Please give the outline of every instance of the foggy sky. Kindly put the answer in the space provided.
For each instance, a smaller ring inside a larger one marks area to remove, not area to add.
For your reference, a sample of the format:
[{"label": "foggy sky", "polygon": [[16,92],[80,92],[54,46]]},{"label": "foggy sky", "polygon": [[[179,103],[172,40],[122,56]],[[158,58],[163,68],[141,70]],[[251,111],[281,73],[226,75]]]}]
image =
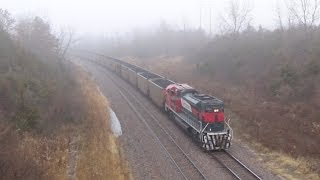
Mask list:
[{"label": "foggy sky", "polygon": [[[94,33],[92,34],[103,33],[110,34],[130,32],[137,28],[144,28],[151,27],[158,24],[163,21],[178,28],[188,27],[197,28],[200,26],[200,11],[201,13],[201,25],[204,30],[209,31],[210,18],[209,13],[211,8],[211,17],[212,31],[217,32],[218,18],[227,8],[227,0],[89,0],[12,0],[0,0],[0,8],[9,10],[15,17],[23,17],[27,15],[39,15],[48,19],[56,27],[73,27],[79,33]],[[282,0],[248,0],[249,6],[253,8],[253,19],[252,24],[256,27],[261,26],[271,29],[275,27],[275,11],[276,5]]]}]

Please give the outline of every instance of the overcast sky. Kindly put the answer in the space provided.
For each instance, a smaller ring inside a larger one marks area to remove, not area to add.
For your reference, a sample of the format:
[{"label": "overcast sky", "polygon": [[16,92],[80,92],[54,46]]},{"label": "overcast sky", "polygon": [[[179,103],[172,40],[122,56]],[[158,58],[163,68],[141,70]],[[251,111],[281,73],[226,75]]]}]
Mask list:
[{"label": "overcast sky", "polygon": [[[108,33],[106,34],[131,32],[133,29],[151,27],[158,24],[162,21],[166,21],[169,24],[182,28],[184,23],[190,27],[199,27],[200,23],[200,11],[202,15],[202,27],[209,31],[209,17],[210,7],[212,16],[211,21],[213,31],[217,31],[218,19],[221,13],[226,10],[228,0],[0,0],[0,8],[9,10],[15,17],[22,17],[28,14],[37,15],[48,18],[55,27],[64,26],[71,26],[79,33]],[[275,10],[277,3],[283,0],[246,0],[253,9],[253,19],[252,24],[256,27],[260,25],[267,28],[273,28],[275,25]]]}]

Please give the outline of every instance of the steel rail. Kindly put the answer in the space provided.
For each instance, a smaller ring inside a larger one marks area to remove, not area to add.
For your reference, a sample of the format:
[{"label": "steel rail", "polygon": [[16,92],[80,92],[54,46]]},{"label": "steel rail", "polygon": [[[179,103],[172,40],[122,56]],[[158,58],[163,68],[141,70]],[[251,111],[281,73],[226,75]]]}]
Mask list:
[{"label": "steel rail", "polygon": [[228,156],[234,160],[242,167],[248,171],[246,172],[248,172],[256,178],[256,179],[261,180],[262,178],[260,177],[250,169],[237,158],[228,152],[229,151],[224,150],[223,152],[225,152]]},{"label": "steel rail", "polygon": [[212,157],[220,164],[226,169],[229,171],[227,172],[230,172],[236,179],[241,180],[241,178],[233,171],[219,159],[215,156],[213,155]]},{"label": "steel rail", "polygon": [[[252,176],[256,179],[261,180],[261,178],[251,170],[238,159],[225,150],[223,150],[220,152],[227,155],[227,157],[232,158],[230,159],[238,164],[236,165],[240,165],[241,169],[242,168]],[[241,173],[236,173],[234,169],[229,166],[220,159],[214,154],[212,154],[212,157],[217,161],[233,175],[236,179],[240,180],[242,179],[240,175],[239,174]],[[226,162],[228,162],[227,160]]]}]

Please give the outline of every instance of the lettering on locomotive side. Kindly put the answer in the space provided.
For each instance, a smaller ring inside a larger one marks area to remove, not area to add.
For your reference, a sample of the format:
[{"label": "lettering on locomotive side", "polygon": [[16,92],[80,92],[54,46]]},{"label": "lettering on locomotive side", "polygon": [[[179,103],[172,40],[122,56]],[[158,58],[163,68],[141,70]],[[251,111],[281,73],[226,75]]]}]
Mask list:
[{"label": "lettering on locomotive side", "polygon": [[181,98],[181,102],[182,106],[183,107],[189,111],[192,112],[192,110],[191,106],[188,102]]}]

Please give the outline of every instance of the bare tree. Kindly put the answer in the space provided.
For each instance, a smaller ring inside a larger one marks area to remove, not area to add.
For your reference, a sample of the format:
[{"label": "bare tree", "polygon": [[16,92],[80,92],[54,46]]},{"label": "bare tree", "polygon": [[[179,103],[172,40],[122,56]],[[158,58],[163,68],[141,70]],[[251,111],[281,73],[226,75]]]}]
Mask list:
[{"label": "bare tree", "polygon": [[13,25],[15,22],[14,18],[12,18],[10,13],[6,10],[0,9],[0,30],[3,30],[9,33],[10,29],[11,31],[13,27]]},{"label": "bare tree", "polygon": [[78,40],[79,39],[75,39],[75,33],[74,29],[70,28],[62,28],[58,36],[58,46],[57,50],[58,52],[61,56],[63,58],[65,57],[68,51],[72,44],[76,43]]},{"label": "bare tree", "polygon": [[281,32],[282,32],[284,31],[283,20],[281,9],[279,2],[277,2],[276,9],[275,9],[277,21],[277,24]]},{"label": "bare tree", "polygon": [[294,25],[294,21],[293,23],[294,19],[293,15],[289,13],[288,17],[287,18],[288,25],[288,29],[291,29]]},{"label": "bare tree", "polygon": [[33,17],[22,19],[20,19],[17,23],[15,27],[16,37],[20,45],[26,49],[36,54],[43,54],[46,52],[53,52],[57,47],[58,40],[54,35],[52,32],[52,28],[50,24],[42,19],[42,18],[35,16],[37,17]]},{"label": "bare tree", "polygon": [[239,32],[249,24],[250,24],[251,20],[250,14],[251,14],[252,9],[250,8],[248,4],[243,4],[245,3],[240,4],[240,2],[236,0],[230,0],[229,3],[228,9],[227,9],[225,14],[223,15],[221,15],[222,25],[221,23],[221,28],[223,28],[224,32],[226,32],[234,34],[234,35],[239,34]]},{"label": "bare tree", "polygon": [[315,25],[319,19],[319,0],[291,0],[289,4],[288,5],[288,9],[291,15],[295,18],[296,22],[303,27],[305,31],[307,31]]}]

